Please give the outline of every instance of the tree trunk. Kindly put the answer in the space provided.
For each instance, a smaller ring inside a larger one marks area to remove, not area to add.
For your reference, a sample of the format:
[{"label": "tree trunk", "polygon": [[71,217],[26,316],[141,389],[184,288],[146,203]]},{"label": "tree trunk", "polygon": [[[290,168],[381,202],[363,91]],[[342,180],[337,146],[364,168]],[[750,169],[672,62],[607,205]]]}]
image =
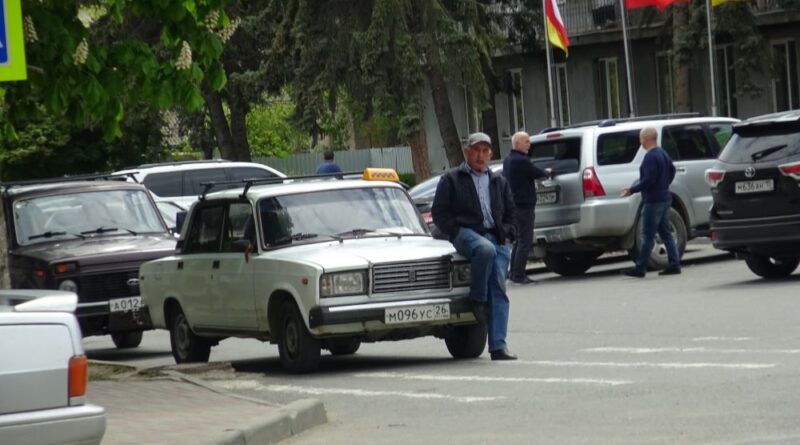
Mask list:
[{"label": "tree trunk", "polygon": [[430,84],[432,96],[434,104],[434,109],[445,150],[448,161],[451,167],[459,165],[464,161],[464,156],[449,100],[446,83],[440,71],[434,67],[430,67],[427,71],[427,76]]},{"label": "tree trunk", "polygon": [[233,145],[233,152],[231,155],[230,160],[249,162],[252,160],[251,153],[247,136],[246,118],[248,111],[246,104],[236,100],[229,100],[228,103],[230,111],[230,126]]},{"label": "tree trunk", "polygon": [[[674,104],[675,112],[691,112],[690,77],[689,64],[683,61],[681,57],[674,57],[674,69]],[[676,42],[680,41],[679,36],[687,32],[688,24],[688,5],[684,3],[678,2],[672,4],[673,12],[673,48],[678,47]]]},{"label": "tree trunk", "polygon": [[228,159],[234,155],[233,140],[229,126],[224,111],[222,103],[222,98],[218,92],[209,92],[204,94],[206,105],[208,109],[220,154],[223,159]]},{"label": "tree trunk", "polygon": [[425,135],[423,130],[419,130],[410,136],[408,141],[411,149],[412,159],[412,163],[416,178],[417,184],[418,184],[431,176],[431,172],[428,152],[428,148]]}]

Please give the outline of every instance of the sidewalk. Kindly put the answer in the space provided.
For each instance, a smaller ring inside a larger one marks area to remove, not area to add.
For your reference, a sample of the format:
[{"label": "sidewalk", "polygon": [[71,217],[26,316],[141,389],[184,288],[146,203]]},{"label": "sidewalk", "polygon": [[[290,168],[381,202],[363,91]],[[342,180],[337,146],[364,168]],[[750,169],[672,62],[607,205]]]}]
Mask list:
[{"label": "sidewalk", "polygon": [[253,398],[242,397],[216,388],[189,374],[173,369],[160,371],[153,378],[144,377],[141,372],[134,372],[118,379],[90,381],[87,396],[89,403],[105,407],[108,425],[101,445],[180,445],[184,444],[227,445],[257,445],[274,443],[312,427],[327,422],[323,404],[315,399],[305,399],[281,406]]}]

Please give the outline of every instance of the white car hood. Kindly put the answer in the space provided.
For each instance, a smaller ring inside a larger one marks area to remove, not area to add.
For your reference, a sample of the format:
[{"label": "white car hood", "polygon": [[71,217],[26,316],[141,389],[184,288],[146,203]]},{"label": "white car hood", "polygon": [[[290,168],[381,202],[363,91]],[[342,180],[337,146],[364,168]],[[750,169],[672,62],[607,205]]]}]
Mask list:
[{"label": "white car hood", "polygon": [[346,239],[341,242],[335,241],[324,243],[317,243],[281,249],[265,254],[271,258],[282,260],[312,263],[323,268],[326,272],[349,269],[366,268],[371,264],[415,261],[437,259],[447,256],[459,256],[450,242],[422,236],[405,236],[400,239],[393,237]]}]

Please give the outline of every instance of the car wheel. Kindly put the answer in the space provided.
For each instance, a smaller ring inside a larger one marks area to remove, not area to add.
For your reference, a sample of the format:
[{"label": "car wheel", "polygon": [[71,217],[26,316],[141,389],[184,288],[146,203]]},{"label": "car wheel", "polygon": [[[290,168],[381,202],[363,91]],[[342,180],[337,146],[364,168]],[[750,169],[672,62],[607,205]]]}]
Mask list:
[{"label": "car wheel", "polygon": [[593,265],[595,261],[601,254],[596,252],[547,252],[544,259],[544,263],[550,271],[563,276],[574,276],[582,274],[588,270]]},{"label": "car wheel", "polygon": [[140,345],[143,335],[143,331],[129,331],[125,332],[117,332],[111,333],[111,337],[113,342],[118,349],[134,348]]},{"label": "car wheel", "polygon": [[[670,210],[670,219],[672,230],[679,256],[681,259],[685,251],[688,236],[685,222],[679,212],[672,207]],[[656,234],[655,244],[648,261],[648,270],[658,270],[666,268],[669,265],[666,247],[658,234]],[[629,251],[629,255],[634,261],[638,258],[641,247],[641,237],[642,225],[637,222],[637,235],[634,241],[634,247]]]},{"label": "car wheel", "polygon": [[176,363],[207,362],[210,356],[211,342],[194,334],[182,310],[178,309],[171,319],[170,328],[170,338],[172,353]]},{"label": "car wheel", "polygon": [[350,355],[356,353],[361,345],[361,341],[359,339],[350,337],[338,338],[328,339],[326,342],[326,347],[332,355]]},{"label": "car wheel", "polygon": [[305,325],[297,307],[293,301],[286,301],[281,305],[278,344],[280,360],[285,370],[294,373],[301,373],[313,371],[317,368],[321,352],[321,344],[319,340],[311,336]]},{"label": "car wheel", "polygon": [[746,263],[752,272],[764,278],[776,278],[785,277],[791,275],[800,263],[800,257],[777,258],[755,255],[750,255],[746,257]]},{"label": "car wheel", "polygon": [[463,326],[454,327],[447,337],[445,337],[445,342],[448,350],[453,357],[457,359],[475,358],[481,355],[484,351],[487,339],[487,332],[485,323],[480,323]]}]

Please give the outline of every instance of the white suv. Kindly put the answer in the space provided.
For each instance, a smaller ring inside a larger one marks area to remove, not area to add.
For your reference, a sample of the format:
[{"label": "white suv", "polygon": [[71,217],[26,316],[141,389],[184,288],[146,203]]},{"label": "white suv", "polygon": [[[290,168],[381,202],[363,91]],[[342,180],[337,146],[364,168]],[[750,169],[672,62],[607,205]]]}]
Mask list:
[{"label": "white suv", "polygon": [[137,182],[142,183],[153,193],[157,201],[170,201],[186,209],[202,194],[203,188],[201,184],[209,182],[230,181],[249,179],[261,179],[287,176],[281,172],[263,164],[247,162],[235,162],[219,160],[183,161],[169,163],[145,164],[137,167],[116,172],[114,174],[127,174],[132,176]]},{"label": "white suv", "polygon": [[[658,143],[672,156],[677,172],[670,189],[673,195],[671,219],[679,251],[682,255],[688,239],[709,233],[709,212],[712,202],[711,191],[704,178],[705,170],[711,166],[731,135],[732,127],[738,120],[729,118],[701,117],[693,114],[657,116],[599,121],[560,129],[552,129],[532,137],[529,155],[540,168],[551,167],[554,172],[553,188],[541,189],[536,209],[534,236],[536,243],[534,255],[543,258],[549,270],[562,275],[575,275],[584,273],[602,253],[617,250],[629,250],[632,255],[638,252],[640,243],[639,210],[641,206],[641,196],[621,197],[620,192],[638,179],[640,166],[645,154],[639,143],[639,131],[645,127],[656,127],[659,135]],[[650,258],[649,267],[653,269],[664,268],[667,262],[666,251],[659,239]]]}]

